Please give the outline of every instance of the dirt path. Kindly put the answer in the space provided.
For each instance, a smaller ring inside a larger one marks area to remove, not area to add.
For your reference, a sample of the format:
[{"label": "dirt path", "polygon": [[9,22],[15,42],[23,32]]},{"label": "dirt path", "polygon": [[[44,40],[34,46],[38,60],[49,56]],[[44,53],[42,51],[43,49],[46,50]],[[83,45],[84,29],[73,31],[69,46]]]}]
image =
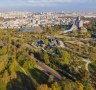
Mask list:
[{"label": "dirt path", "polygon": [[19,68],[23,71],[24,74],[28,76],[25,70],[21,67],[17,61],[15,61],[15,62]]},{"label": "dirt path", "polygon": [[46,73],[50,73],[50,75],[51,75],[55,78],[59,80],[61,80],[62,77],[61,76],[58,72],[51,68],[45,64],[37,60],[37,68]]},{"label": "dirt path", "polygon": [[84,59],[82,59],[85,63],[86,61],[86,63],[85,67],[87,71],[89,71],[88,66],[91,62],[90,60],[82,58]]}]

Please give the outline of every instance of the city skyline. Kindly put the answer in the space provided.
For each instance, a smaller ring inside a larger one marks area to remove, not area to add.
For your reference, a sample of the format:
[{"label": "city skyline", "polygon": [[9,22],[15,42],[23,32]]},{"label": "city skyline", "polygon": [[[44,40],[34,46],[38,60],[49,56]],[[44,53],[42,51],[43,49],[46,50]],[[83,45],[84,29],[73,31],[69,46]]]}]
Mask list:
[{"label": "city skyline", "polygon": [[54,1],[50,0],[4,0],[0,1],[0,11],[86,11],[84,12],[89,11],[96,11],[96,7],[95,4],[96,6],[96,1],[94,0],[82,0],[84,1],[78,0],[52,0]]}]

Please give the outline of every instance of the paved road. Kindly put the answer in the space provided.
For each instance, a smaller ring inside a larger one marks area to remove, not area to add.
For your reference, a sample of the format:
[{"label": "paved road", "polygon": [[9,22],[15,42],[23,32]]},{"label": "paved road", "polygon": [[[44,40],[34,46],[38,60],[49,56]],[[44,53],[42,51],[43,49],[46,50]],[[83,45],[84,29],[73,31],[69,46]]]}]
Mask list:
[{"label": "paved road", "polygon": [[51,68],[45,64],[37,60],[37,68],[44,72],[45,73],[52,75],[55,79],[56,80],[61,80],[62,77],[61,76],[58,72]]}]

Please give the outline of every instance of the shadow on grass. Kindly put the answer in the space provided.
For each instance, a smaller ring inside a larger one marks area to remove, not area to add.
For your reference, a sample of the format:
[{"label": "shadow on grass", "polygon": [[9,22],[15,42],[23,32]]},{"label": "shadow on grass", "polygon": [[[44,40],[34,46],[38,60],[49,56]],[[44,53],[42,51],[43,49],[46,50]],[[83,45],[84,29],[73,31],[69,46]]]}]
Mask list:
[{"label": "shadow on grass", "polygon": [[48,76],[43,72],[36,68],[34,69],[30,69],[29,72],[30,72],[32,77],[40,84],[44,84],[48,82]]},{"label": "shadow on grass", "polygon": [[[79,73],[76,73],[76,72],[72,71],[69,69],[69,66],[65,64],[65,65],[61,66],[61,70],[58,70],[58,72],[67,78],[75,82],[76,80],[81,80],[81,76],[79,75]],[[62,71],[61,71],[62,70]]]},{"label": "shadow on grass", "polygon": [[17,79],[13,79],[9,81],[11,82],[8,83],[6,88],[8,88],[5,90],[36,90],[35,86],[30,78],[31,77],[26,76],[25,74],[18,71],[17,73],[16,71],[17,77]]},{"label": "shadow on grass", "polygon": [[88,64],[90,65],[88,66],[89,70],[93,75],[94,73],[95,78],[96,76],[96,63],[92,64]]}]

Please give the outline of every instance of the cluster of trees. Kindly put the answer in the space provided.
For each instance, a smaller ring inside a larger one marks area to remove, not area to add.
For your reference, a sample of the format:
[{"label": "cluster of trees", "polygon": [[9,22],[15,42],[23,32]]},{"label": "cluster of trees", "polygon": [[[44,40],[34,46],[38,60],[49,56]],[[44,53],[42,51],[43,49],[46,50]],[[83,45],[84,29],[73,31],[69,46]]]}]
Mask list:
[{"label": "cluster of trees", "polygon": [[[16,79],[16,80],[14,80],[14,82],[10,83],[13,85],[12,88],[16,82],[16,81],[17,80],[18,82],[18,78],[19,79],[17,74],[18,74],[17,72],[23,73],[23,74],[27,75],[28,72],[29,74],[29,69],[32,69],[36,67],[36,61],[33,54],[33,50],[32,48],[28,48],[27,45],[26,47],[27,41],[26,44],[24,38],[18,38],[17,35],[19,33],[15,33],[14,35],[15,30],[13,30],[14,32],[7,30],[0,30],[0,90],[6,90],[8,83],[12,81],[11,80]],[[24,83],[25,82],[21,80],[20,83]],[[22,87],[22,90],[23,90],[23,85],[22,85],[21,89]],[[26,85],[27,87],[27,82]],[[18,84],[17,87],[19,86]],[[13,87],[12,90],[14,89]],[[10,90],[12,89],[7,89]],[[26,78],[25,79],[26,81]]]},{"label": "cluster of trees", "polygon": [[88,30],[92,32],[92,33],[96,33],[96,19],[94,18],[93,17],[90,21],[90,24],[87,26]]}]

